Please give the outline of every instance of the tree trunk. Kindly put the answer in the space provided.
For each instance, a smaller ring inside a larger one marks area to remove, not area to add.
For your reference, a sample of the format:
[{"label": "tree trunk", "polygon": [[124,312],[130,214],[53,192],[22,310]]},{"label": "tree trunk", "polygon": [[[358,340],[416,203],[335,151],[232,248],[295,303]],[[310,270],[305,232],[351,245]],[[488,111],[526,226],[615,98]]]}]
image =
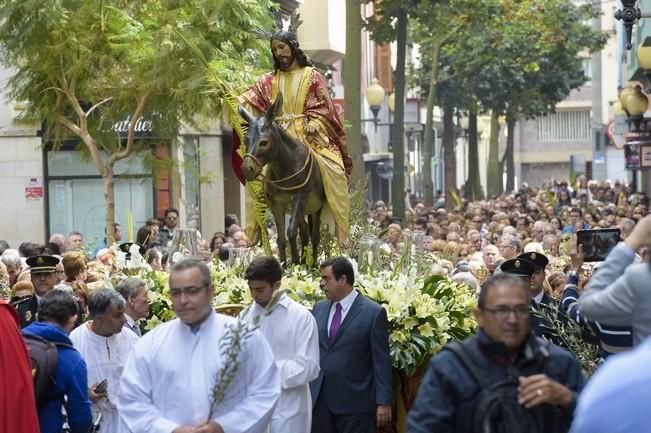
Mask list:
[{"label": "tree trunk", "polygon": [[514,154],[514,136],[516,121],[516,117],[508,115],[507,118],[507,145],[504,157],[506,168],[506,191],[511,192],[515,190]]},{"label": "tree trunk", "polygon": [[424,196],[425,202],[425,206],[429,208],[433,206],[434,196],[434,189],[432,175],[432,151],[436,146],[433,128],[433,111],[436,97],[438,73],[438,64],[441,45],[435,42],[433,49],[432,58],[432,69],[430,77],[429,92],[427,100],[425,129],[424,136],[423,160]]},{"label": "tree trunk", "polygon": [[469,113],[468,149],[468,178],[466,184],[466,198],[470,200],[479,200],[483,199],[483,193],[481,183],[479,167],[478,142],[477,113],[476,109],[472,109]]},{"label": "tree trunk", "polygon": [[113,243],[114,239],[115,204],[115,197],[114,180],[113,167],[108,165],[102,178],[103,180],[105,203],[105,217],[107,246],[109,246]]},{"label": "tree trunk", "polygon": [[492,111],[491,116],[490,136],[489,147],[489,156],[487,174],[487,198],[490,199],[499,195],[502,193],[502,178],[500,170],[499,149],[499,134],[500,126],[498,120],[499,113],[496,111]]},{"label": "tree trunk", "polygon": [[362,23],[360,9],[360,0],[347,0],[346,5],[346,50],[344,80],[344,93],[345,97],[344,106],[345,119],[352,126],[347,132],[347,147],[353,161],[353,167],[351,177],[351,185],[355,186],[359,182],[364,180],[365,174],[362,147],[361,116],[361,90],[359,85],[361,74],[361,35]]},{"label": "tree trunk", "polygon": [[443,140],[444,162],[445,196],[445,205],[448,210],[453,209],[457,204],[452,192],[456,192],[456,164],[454,128],[453,118],[454,114],[454,108],[450,106],[445,106],[443,114]]},{"label": "tree trunk", "polygon": [[398,11],[397,28],[397,59],[395,75],[395,109],[392,135],[393,151],[393,167],[392,194],[393,216],[404,221],[405,211],[405,178],[404,163],[405,159],[404,144],[404,134],[405,84],[406,80],[405,73],[406,48],[407,38],[407,14],[403,7]]}]

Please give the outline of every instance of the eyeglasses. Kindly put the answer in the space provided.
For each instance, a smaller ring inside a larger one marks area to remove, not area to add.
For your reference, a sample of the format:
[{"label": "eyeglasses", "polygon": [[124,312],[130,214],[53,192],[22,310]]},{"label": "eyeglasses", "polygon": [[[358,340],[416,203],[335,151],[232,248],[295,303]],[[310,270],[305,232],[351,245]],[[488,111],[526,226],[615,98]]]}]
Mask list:
[{"label": "eyeglasses", "polygon": [[483,308],[482,310],[488,312],[492,314],[499,320],[505,320],[509,317],[511,313],[515,314],[516,318],[521,319],[528,318],[530,313],[529,306],[525,305],[520,305],[512,308],[501,306],[493,309],[489,308]]},{"label": "eyeglasses", "polygon": [[207,287],[207,284],[199,287],[189,287],[182,289],[170,288],[169,293],[171,298],[179,298],[184,294],[189,297],[193,297],[198,295],[203,289]]}]

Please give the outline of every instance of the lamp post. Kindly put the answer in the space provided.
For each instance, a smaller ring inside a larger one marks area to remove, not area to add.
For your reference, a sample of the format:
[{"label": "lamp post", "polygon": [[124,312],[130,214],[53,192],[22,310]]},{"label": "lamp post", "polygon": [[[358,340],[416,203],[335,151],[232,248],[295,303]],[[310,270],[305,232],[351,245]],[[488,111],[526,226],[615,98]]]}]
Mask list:
[{"label": "lamp post", "polygon": [[371,83],[371,85],[366,88],[365,92],[365,97],[373,114],[373,119],[362,119],[362,121],[366,121],[370,120],[374,122],[376,132],[377,128],[379,122],[378,115],[385,98],[386,93],[384,89],[376,78],[374,78]]},{"label": "lamp post", "polygon": [[[640,132],[642,125],[644,113],[647,111],[649,103],[647,95],[643,93],[639,86],[633,87],[625,87],[620,93],[620,101],[622,109],[628,114],[629,129],[633,132]],[[631,123],[634,127],[631,129]]]},{"label": "lamp post", "polygon": [[642,12],[637,6],[637,0],[621,0],[623,8],[616,11],[615,14],[615,18],[622,21],[624,25],[626,34],[626,47],[629,51],[632,46],[631,42],[633,25],[642,17]]}]

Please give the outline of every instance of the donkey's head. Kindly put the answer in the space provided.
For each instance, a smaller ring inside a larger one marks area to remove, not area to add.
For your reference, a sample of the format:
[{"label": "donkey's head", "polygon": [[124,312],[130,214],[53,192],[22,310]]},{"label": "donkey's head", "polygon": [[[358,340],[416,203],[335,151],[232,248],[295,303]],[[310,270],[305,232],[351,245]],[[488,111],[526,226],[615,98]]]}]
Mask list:
[{"label": "donkey's head", "polygon": [[256,179],[260,174],[263,167],[277,156],[279,141],[278,126],[273,122],[282,107],[283,101],[282,93],[278,93],[277,98],[264,116],[256,118],[241,106],[239,106],[239,112],[249,125],[245,139],[246,143],[247,153],[244,158],[241,168],[246,179],[250,181]]}]

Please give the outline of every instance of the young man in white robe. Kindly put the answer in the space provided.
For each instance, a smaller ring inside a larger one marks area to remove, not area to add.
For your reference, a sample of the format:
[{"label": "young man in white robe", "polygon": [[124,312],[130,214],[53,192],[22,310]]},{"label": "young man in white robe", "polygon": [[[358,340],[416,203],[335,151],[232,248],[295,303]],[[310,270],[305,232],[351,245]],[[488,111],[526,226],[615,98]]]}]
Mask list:
[{"label": "young man in white robe", "polygon": [[283,293],[279,297],[275,295],[281,286],[282,270],[276,258],[263,256],[257,258],[249,265],[245,274],[254,303],[241,314],[249,322],[258,322],[261,331],[267,340],[273,352],[276,365],[280,371],[282,392],[271,421],[269,433],[308,433],[311,428],[312,402],[310,394],[309,383],[318,377],[320,356],[318,342],[318,333],[315,319],[307,309]]},{"label": "young man in white robe", "polygon": [[217,377],[222,372],[228,358],[222,352],[232,327],[238,323],[235,319],[216,313],[211,305],[215,292],[209,268],[201,260],[187,259],[174,264],[170,273],[169,290],[173,308],[178,318],[157,327],[143,336],[138,342],[128,360],[121,381],[119,407],[121,416],[131,433],[264,433],[267,428],[280,393],[280,378],[270,348],[258,330],[248,334],[238,355],[238,369],[215,411],[211,414],[212,393]]},{"label": "young man in white robe", "polygon": [[[99,433],[122,433],[126,430],[120,419],[117,406],[117,401],[119,397],[119,384],[122,371],[133,345],[137,342],[138,338],[133,332],[123,326],[126,320],[124,315],[125,305],[125,300],[118,292],[112,289],[99,289],[92,292],[88,300],[88,306],[89,314],[92,320],[81,325],[71,332],[70,337],[74,347],[79,351],[87,365],[89,389],[88,393],[93,405],[93,412],[102,414]],[[93,391],[103,380],[107,381],[106,391],[102,392]]]}]

